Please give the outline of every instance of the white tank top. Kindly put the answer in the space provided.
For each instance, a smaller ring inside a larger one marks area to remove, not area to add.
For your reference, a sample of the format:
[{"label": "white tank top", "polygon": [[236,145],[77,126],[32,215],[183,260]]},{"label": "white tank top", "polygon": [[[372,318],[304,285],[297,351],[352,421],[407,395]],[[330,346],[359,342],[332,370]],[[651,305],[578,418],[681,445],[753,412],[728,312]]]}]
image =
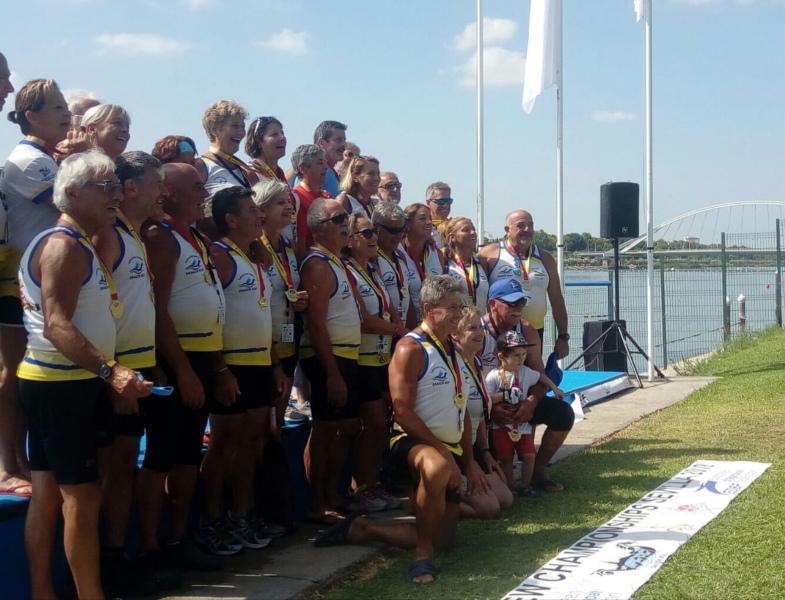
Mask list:
[{"label": "white tank top", "polygon": [[[418,385],[414,408],[416,414],[438,439],[448,444],[456,445],[461,441],[464,412],[455,405],[456,385],[451,370],[435,346],[424,336],[416,332],[410,332],[405,337],[413,339],[422,347],[426,362],[418,378]],[[463,359],[456,350],[457,363],[461,372],[463,393],[470,393],[468,381],[471,377]],[[395,428],[401,432],[400,428],[396,423]]]},{"label": "white tank top", "polygon": [[[455,258],[446,259],[445,266],[448,275],[457,280],[461,285],[462,293],[466,299],[466,304],[476,306],[482,315],[487,312],[487,304],[489,287],[489,283],[484,269],[477,258],[473,257],[472,262],[472,266],[464,268]],[[468,290],[471,284],[472,291]]]},{"label": "white tank top", "polygon": [[[234,263],[234,272],[228,283],[222,287],[226,301],[226,321],[223,327],[223,352],[226,363],[232,365],[267,366],[271,365],[272,330],[272,316],[270,308],[272,291],[264,269],[254,263],[254,268],[234,249],[222,240],[212,244],[224,251]],[[266,308],[262,309],[259,281],[261,275],[264,288],[264,303]]]},{"label": "white tank top", "polygon": [[[285,280],[273,261],[267,270],[267,277],[270,283],[272,292],[271,299],[272,337],[279,359],[294,356],[296,347],[294,342],[283,342],[284,325],[293,326],[295,313],[284,293],[288,288]],[[296,257],[290,241],[282,233],[281,242],[285,253],[277,252],[282,266],[288,263],[293,285],[296,290],[299,286],[300,276]]]},{"label": "white tank top", "polygon": [[380,250],[378,259],[379,273],[393,305],[397,308],[401,320],[405,323],[408,311],[409,303],[409,270],[406,264],[406,261],[397,251],[388,256]]},{"label": "white tank top", "polygon": [[[514,277],[520,282],[523,289],[531,296],[522,312],[522,318],[527,321],[537,329],[542,329],[547,311],[547,290],[549,282],[549,274],[541,258],[540,250],[536,244],[530,245],[528,257],[523,257],[523,263],[507,249],[505,242],[501,241],[498,246],[499,251],[496,263],[489,274],[490,284],[499,279]],[[523,279],[525,273],[528,279]]]},{"label": "white tank top", "polygon": [[[496,339],[495,328],[492,328],[487,319],[487,314],[481,318],[481,324],[484,335],[482,348],[478,354],[482,363],[483,374],[485,375],[492,370],[498,368],[499,362],[496,353]],[[515,329],[519,334],[524,335],[519,321]]]},{"label": "white tank top", "polygon": [[[329,300],[327,314],[327,327],[334,355],[354,360],[358,360],[361,337],[361,326],[359,310],[354,299],[346,271],[343,265],[331,259],[319,249],[312,247],[310,252],[302,262],[301,271],[309,260],[322,260],[327,262],[332,270],[335,284]],[[310,339],[310,334],[307,324],[307,315],[304,314],[305,327],[301,342],[300,358],[308,358],[315,355]]]},{"label": "white tank top", "polygon": [[[373,265],[369,265],[369,269],[366,273],[371,277],[376,285],[374,290],[352,263],[346,263],[346,268],[368,313],[378,317],[383,315],[383,307],[376,290],[381,292],[385,298],[389,311],[393,307],[384,285]],[[377,367],[386,365],[390,362],[391,354],[392,336],[381,336],[377,334],[362,332],[361,337],[358,364],[365,366],[372,366]]]},{"label": "white tank top", "polygon": [[[474,357],[474,371],[476,378],[469,371],[469,376],[466,378],[469,392],[467,395],[467,410],[469,414],[472,426],[472,443],[476,442],[477,428],[485,419],[485,411],[490,409],[490,400],[485,389],[483,380],[482,365],[478,357]],[[467,371],[471,370],[467,361]]]},{"label": "white tank top", "polygon": [[422,284],[422,280],[419,272],[413,260],[404,250],[399,253],[405,258],[409,282],[409,292],[411,300],[415,310],[416,319],[418,323],[422,320],[422,315],[420,301],[420,289]]},{"label": "white tank top", "polygon": [[222,349],[222,327],[225,315],[225,301],[222,289],[212,262],[208,256],[206,269],[204,255],[199,252],[169,223],[163,221],[161,225],[170,232],[179,247],[179,254],[168,307],[168,312],[174,323],[182,349],[186,351],[216,351]]},{"label": "white tank top", "polygon": [[113,268],[113,274],[120,298],[123,303],[123,315],[116,321],[117,329],[116,358],[120,363],[133,369],[151,367],[156,364],[155,349],[155,306],[153,300],[151,280],[147,265],[145,248],[130,231],[130,226],[118,219],[114,225],[120,245],[120,254]]},{"label": "white tank top", "polygon": [[41,284],[31,276],[31,259],[38,246],[47,237],[60,231],[78,240],[90,255],[90,274],[81,284],[81,289],[71,322],[104,357],[113,357],[115,352],[116,332],[115,321],[110,312],[111,297],[106,276],[95,252],[90,244],[81,240],[81,235],[68,227],[55,227],[36,235],[22,257],[19,273],[20,295],[24,312],[24,322],[28,335],[26,353],[16,372],[19,378],[40,381],[65,381],[90,379],[98,376],[78,366],[60,353],[44,335],[44,319],[41,307]]},{"label": "white tank top", "polygon": [[365,205],[358,199],[347,193],[346,194],[349,204],[349,214],[358,214],[366,216],[370,220],[372,217],[374,210],[374,206],[372,201]]}]

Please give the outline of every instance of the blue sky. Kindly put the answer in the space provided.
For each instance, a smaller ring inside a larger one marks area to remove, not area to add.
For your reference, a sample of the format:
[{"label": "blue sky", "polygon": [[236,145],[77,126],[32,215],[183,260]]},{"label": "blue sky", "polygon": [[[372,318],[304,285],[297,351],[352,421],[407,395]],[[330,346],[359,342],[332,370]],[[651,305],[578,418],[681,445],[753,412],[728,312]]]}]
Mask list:
[{"label": "blue sky", "polygon": [[[422,201],[427,184],[440,179],[453,185],[454,214],[476,215],[474,44],[470,29],[476,22],[475,0],[84,0],[28,0],[0,21],[0,49],[7,57],[17,85],[32,77],[54,77],[64,90],[84,88],[126,108],[132,116],[130,149],[150,150],[157,139],[168,134],[189,134],[203,151],[208,144],[200,123],[204,109],[215,100],[228,97],[242,103],[252,116],[275,115],[283,122],[289,142],[284,167],[296,145],[311,142],[314,127],[325,118],[348,123],[348,139],[380,159],[382,170],[396,170],[404,184],[403,203]],[[700,207],[738,200],[781,200],[785,171],[782,167],[785,95],[782,61],[785,56],[785,3],[781,0],[653,0],[655,224]],[[644,26],[634,20],[633,0],[564,0],[564,170],[565,232],[599,232],[599,186],[608,180],[644,180]],[[485,165],[486,232],[501,234],[503,214],[517,207],[532,211],[537,227],[555,232],[555,90],[540,95],[531,116],[520,109],[530,8],[527,0],[485,0]],[[6,156],[20,137],[17,128],[3,119],[0,123],[0,155]]]}]

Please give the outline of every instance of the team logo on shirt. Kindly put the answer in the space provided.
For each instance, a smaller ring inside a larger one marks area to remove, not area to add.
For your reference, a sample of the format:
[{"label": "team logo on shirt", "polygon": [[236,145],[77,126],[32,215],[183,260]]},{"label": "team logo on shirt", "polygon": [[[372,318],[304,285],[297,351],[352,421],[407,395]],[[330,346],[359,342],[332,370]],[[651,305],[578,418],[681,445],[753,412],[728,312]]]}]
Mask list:
[{"label": "team logo on shirt", "polygon": [[100,290],[108,289],[108,285],[106,277],[104,272],[101,267],[97,267],[95,273],[98,279],[98,285]]},{"label": "team logo on shirt", "polygon": [[43,166],[39,171],[44,181],[46,181],[49,177],[51,173],[51,169],[47,168],[49,167]]},{"label": "team logo on shirt", "polygon": [[238,280],[238,286],[240,292],[252,291],[257,289],[256,283],[256,279],[251,273],[246,273],[241,276]]},{"label": "team logo on shirt", "polygon": [[514,274],[512,265],[504,264],[498,268],[497,273],[497,277],[504,278],[513,277]]},{"label": "team logo on shirt", "polygon": [[449,383],[448,378],[448,374],[447,369],[439,365],[433,365],[430,369],[429,373],[434,381],[433,385],[435,386],[444,385]]},{"label": "team logo on shirt", "polygon": [[198,273],[202,273],[204,270],[204,266],[201,259],[198,255],[191,255],[186,258],[185,263],[185,274],[190,275]]},{"label": "team logo on shirt", "polygon": [[386,288],[393,285],[397,285],[396,275],[391,271],[387,271],[382,278]]},{"label": "team logo on shirt", "polygon": [[145,267],[143,259],[139,256],[132,256],[127,262],[130,274],[130,279],[134,279],[142,277],[145,275]]},{"label": "team logo on shirt", "polygon": [[348,282],[343,282],[341,286],[341,299],[346,299],[350,297],[351,295],[351,291],[350,286]]},{"label": "team logo on shirt", "polygon": [[363,284],[359,286],[360,297],[365,298],[369,297],[373,295],[373,293],[369,285],[367,284]]}]

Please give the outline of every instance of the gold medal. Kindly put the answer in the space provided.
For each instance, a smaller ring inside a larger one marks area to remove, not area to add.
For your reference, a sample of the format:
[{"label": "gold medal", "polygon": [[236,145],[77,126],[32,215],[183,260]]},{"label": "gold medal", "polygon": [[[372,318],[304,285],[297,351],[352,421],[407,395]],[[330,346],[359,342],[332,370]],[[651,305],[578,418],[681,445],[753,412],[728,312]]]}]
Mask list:
[{"label": "gold medal", "polygon": [[382,317],[385,321],[390,322],[391,320],[391,316],[389,312],[384,312],[382,316]]},{"label": "gold medal", "polygon": [[529,279],[524,279],[523,281],[522,279],[521,285],[522,289],[527,290],[529,290],[531,287],[531,283]]},{"label": "gold medal", "polygon": [[114,318],[118,319],[122,317],[123,313],[123,303],[118,300],[114,300],[110,305],[110,312]]},{"label": "gold medal", "polygon": [[516,442],[520,441],[522,437],[522,435],[518,430],[508,429],[508,434],[511,441]]},{"label": "gold medal", "polygon": [[402,287],[401,286],[400,291],[401,298],[405,300],[408,296],[408,288],[404,287]]},{"label": "gold medal", "polygon": [[469,307],[473,306],[474,305],[474,301],[472,297],[471,296],[467,296],[466,298],[465,296],[465,305]]},{"label": "gold medal", "polygon": [[466,404],[466,395],[461,392],[458,392],[454,397],[454,402],[456,406],[459,410],[464,408]]},{"label": "gold medal", "polygon": [[292,288],[286,290],[285,294],[287,299],[290,303],[294,303],[298,301],[298,295],[296,290]]},{"label": "gold medal", "polygon": [[266,298],[260,298],[259,303],[260,306],[262,310],[267,310],[268,306],[268,302]]}]

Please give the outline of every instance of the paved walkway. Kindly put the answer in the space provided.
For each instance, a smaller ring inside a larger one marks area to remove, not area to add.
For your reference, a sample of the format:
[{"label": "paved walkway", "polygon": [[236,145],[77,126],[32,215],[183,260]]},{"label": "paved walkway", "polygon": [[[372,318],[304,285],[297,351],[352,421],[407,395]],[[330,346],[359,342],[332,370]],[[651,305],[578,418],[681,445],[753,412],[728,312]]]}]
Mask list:
[{"label": "paved walkway", "polygon": [[[312,542],[320,526],[305,523],[297,533],[275,541],[269,549],[244,552],[227,560],[225,570],[219,573],[196,573],[190,575],[187,587],[178,591],[179,596],[161,596],[169,600],[186,597],[191,600],[207,598],[285,600],[301,597],[311,589],[334,580],[347,568],[375,554],[379,547],[340,546],[324,549],[314,549]],[[634,388],[626,393],[592,407],[585,420],[577,424],[553,462],[562,460],[575,453],[612,435],[648,414],[658,411],[684,399],[690,394],[715,380],[710,377],[681,377],[667,371],[668,379],[644,383],[644,389]],[[379,519],[407,518],[402,511],[384,512]]]}]

